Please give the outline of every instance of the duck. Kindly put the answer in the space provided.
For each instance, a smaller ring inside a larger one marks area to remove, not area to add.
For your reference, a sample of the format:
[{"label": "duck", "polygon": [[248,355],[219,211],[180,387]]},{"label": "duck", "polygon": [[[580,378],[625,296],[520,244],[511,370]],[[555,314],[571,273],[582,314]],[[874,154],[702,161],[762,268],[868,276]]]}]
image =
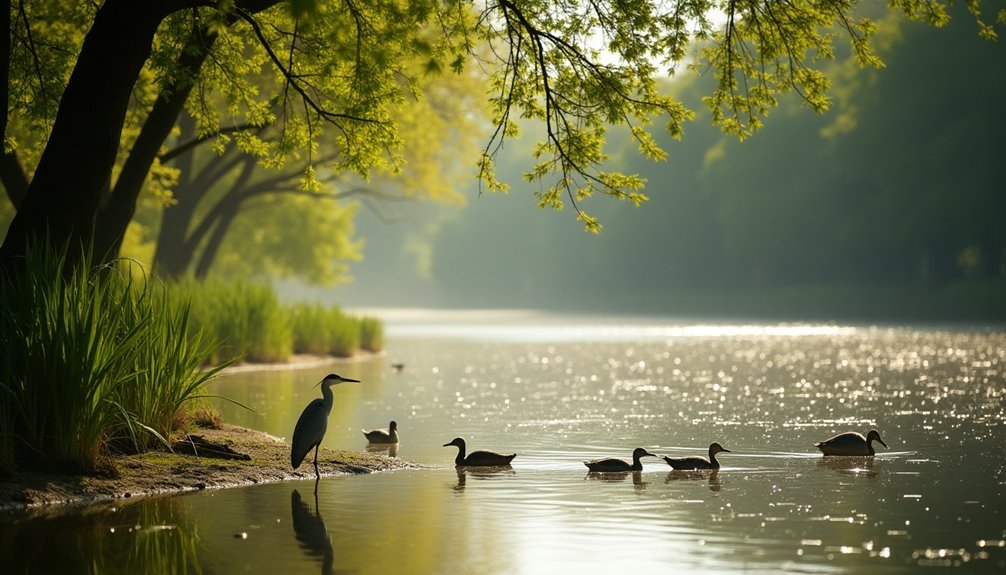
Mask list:
[{"label": "duck", "polygon": [[370,443],[381,444],[399,443],[399,437],[397,431],[397,424],[395,421],[391,421],[388,429],[361,430]]},{"label": "duck", "polygon": [[616,472],[639,471],[643,469],[640,459],[645,456],[658,457],[643,448],[637,448],[633,451],[631,464],[624,460],[616,458],[605,458],[588,461],[583,462],[590,472]]},{"label": "duck", "polygon": [[502,454],[486,451],[474,451],[466,455],[466,444],[463,438],[457,437],[450,442],[443,445],[443,447],[456,446],[459,450],[455,460],[455,466],[479,466],[483,467],[494,466],[508,466],[517,454]]},{"label": "duck", "polygon": [[825,456],[875,456],[875,450],[872,444],[874,440],[879,442],[886,448],[888,447],[876,429],[870,429],[865,437],[857,432],[847,432],[836,435],[824,441],[815,444]]},{"label": "duck", "polygon": [[717,442],[710,443],[708,451],[708,459],[696,456],[692,457],[674,458],[664,456],[663,460],[675,470],[689,470],[720,469],[720,463],[716,458],[716,454],[722,452],[732,453],[731,451],[724,448]]}]

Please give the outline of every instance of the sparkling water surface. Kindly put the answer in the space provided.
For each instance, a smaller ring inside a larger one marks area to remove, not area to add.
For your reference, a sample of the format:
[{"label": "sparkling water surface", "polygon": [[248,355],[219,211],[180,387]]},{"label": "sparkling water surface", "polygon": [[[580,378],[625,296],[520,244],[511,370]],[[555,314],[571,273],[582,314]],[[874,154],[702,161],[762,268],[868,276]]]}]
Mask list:
[{"label": "sparkling water surface", "polygon": [[[7,518],[2,527],[3,572],[400,573],[610,573],[614,568],[659,574],[687,569],[710,573],[833,573],[1006,572],[1006,471],[1004,419],[1006,335],[997,330],[884,328],[820,325],[732,325],[548,316],[530,313],[452,315],[445,319],[422,313],[389,317],[387,354],[310,369],[233,374],[218,379],[210,391],[251,407],[256,413],[219,401],[225,420],[288,438],[303,407],[320,392],[313,385],[330,370],[364,382],[337,386],[325,448],[366,449],[361,431],[397,421],[402,441],[391,454],[429,468],[322,480],[315,501],[313,480],[236,488]],[[723,466],[717,473],[674,473],[661,459],[645,458],[642,473],[588,475],[582,460],[608,456],[628,458],[636,446],[661,455],[703,455],[712,440],[733,451],[719,455]],[[838,432],[876,427],[888,445],[873,458],[823,458],[812,444]],[[457,435],[466,438],[469,448],[519,453],[509,470],[459,471],[452,466],[456,449],[440,447]]]}]

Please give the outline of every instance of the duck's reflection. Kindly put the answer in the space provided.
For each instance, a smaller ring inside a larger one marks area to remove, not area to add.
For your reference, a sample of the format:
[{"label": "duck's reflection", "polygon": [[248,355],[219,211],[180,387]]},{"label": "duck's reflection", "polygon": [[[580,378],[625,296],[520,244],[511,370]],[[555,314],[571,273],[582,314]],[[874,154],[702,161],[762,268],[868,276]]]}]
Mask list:
[{"label": "duck's reflection", "polygon": [[688,480],[708,480],[708,488],[712,491],[717,492],[721,490],[721,481],[719,475],[719,469],[710,471],[708,470],[693,470],[689,471],[677,470],[671,471],[666,475],[665,484],[675,481]]},{"label": "duck's reflection", "polygon": [[461,492],[465,490],[468,474],[477,480],[484,480],[503,475],[516,475],[511,465],[506,466],[476,467],[456,466],[455,468],[457,475],[457,483],[452,486],[452,490]]},{"label": "duck's reflection", "polygon": [[634,488],[638,490],[642,490],[646,488],[647,482],[643,481],[642,471],[600,472],[592,472],[586,472],[585,480],[593,480],[605,482],[619,482],[624,481],[631,476]]},{"label": "duck's reflection", "polygon": [[317,493],[315,493],[315,513],[312,513],[307,503],[303,502],[299,491],[295,489],[291,495],[291,508],[293,528],[295,532],[295,536],[300,545],[311,557],[320,558],[322,565],[322,573],[326,575],[333,573],[333,560],[334,554],[330,536],[325,522],[318,511]]},{"label": "duck's reflection", "polygon": [[874,456],[827,456],[817,460],[817,468],[830,470],[842,475],[858,477],[876,477],[882,468],[882,464],[878,464]]},{"label": "duck's reflection", "polygon": [[367,452],[374,453],[384,453],[393,458],[397,457],[399,448],[399,443],[391,443],[387,444],[375,443],[368,443],[365,449]]}]

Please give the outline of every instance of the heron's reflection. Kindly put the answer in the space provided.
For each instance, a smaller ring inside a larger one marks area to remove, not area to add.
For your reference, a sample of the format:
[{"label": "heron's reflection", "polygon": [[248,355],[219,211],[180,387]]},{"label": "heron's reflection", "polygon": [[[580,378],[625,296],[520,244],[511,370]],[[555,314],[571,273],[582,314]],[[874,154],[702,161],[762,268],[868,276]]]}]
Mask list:
[{"label": "heron's reflection", "polygon": [[470,475],[477,480],[483,480],[490,479],[496,476],[505,475],[515,475],[515,472],[510,464],[505,466],[495,466],[472,468],[474,467],[456,466],[455,468],[457,475],[457,483],[451,488],[456,491],[464,491],[466,486],[467,476]]},{"label": "heron's reflection", "polygon": [[818,458],[817,463],[818,469],[826,469],[831,470],[841,475],[845,475],[857,477],[876,477],[883,466],[876,462],[874,456],[829,456]]},{"label": "heron's reflection", "polygon": [[398,456],[399,443],[382,444],[380,443],[368,443],[364,450],[370,453],[385,453],[390,457],[394,458]]},{"label": "heron's reflection", "polygon": [[638,490],[642,490],[646,488],[647,482],[643,481],[642,475],[642,471],[622,471],[620,472],[587,472],[585,476],[585,480],[595,480],[605,482],[619,482],[624,481],[631,476],[634,488]]},{"label": "heron's reflection", "polygon": [[665,484],[672,481],[691,480],[708,480],[708,486],[711,491],[717,492],[721,490],[721,481],[719,475],[719,469],[710,471],[708,470],[692,470],[690,471],[676,470],[669,472],[665,480]]},{"label": "heron's reflection", "polygon": [[325,522],[321,516],[318,507],[317,493],[315,493],[315,513],[312,513],[307,503],[303,502],[299,491],[295,489],[291,495],[291,506],[292,520],[295,536],[301,547],[311,556],[321,559],[322,567],[321,572],[326,575],[333,573],[333,560],[334,554],[330,536]]}]

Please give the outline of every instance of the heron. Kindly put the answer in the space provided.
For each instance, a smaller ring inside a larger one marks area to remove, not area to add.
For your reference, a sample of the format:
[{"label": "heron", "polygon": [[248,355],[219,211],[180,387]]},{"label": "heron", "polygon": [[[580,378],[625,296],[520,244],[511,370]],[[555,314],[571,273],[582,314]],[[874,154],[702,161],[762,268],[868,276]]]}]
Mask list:
[{"label": "heron", "polygon": [[317,461],[318,451],[327,429],[328,419],[333,403],[333,394],[330,386],[345,382],[359,383],[359,380],[344,377],[331,373],[316,385],[321,385],[323,398],[316,398],[309,403],[300,416],[294,430],[291,453],[291,463],[293,468],[297,469],[311,449],[315,449],[314,464],[316,475],[316,490],[320,474]]}]

